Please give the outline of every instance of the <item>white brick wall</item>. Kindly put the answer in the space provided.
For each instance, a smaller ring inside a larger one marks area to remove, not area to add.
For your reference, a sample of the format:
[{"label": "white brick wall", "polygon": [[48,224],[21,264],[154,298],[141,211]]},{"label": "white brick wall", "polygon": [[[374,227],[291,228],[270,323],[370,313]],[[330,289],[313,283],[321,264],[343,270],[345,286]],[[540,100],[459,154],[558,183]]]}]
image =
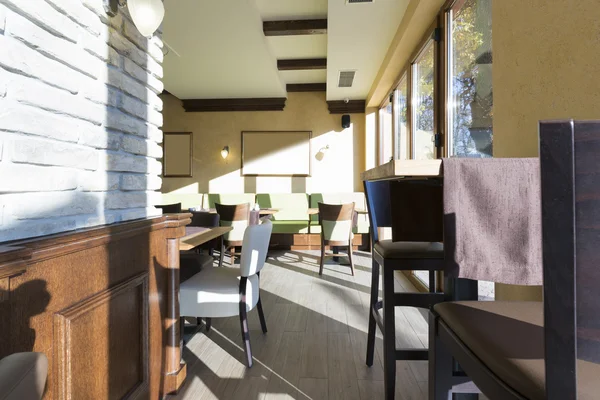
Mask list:
[{"label": "white brick wall", "polygon": [[0,242],[140,218],[160,214],[152,205],[156,200],[155,192],[161,185],[162,102],[158,95],[163,91],[162,75],[163,43],[158,35],[148,40],[139,33],[124,9],[112,19],[104,13],[101,0],[0,0]]}]

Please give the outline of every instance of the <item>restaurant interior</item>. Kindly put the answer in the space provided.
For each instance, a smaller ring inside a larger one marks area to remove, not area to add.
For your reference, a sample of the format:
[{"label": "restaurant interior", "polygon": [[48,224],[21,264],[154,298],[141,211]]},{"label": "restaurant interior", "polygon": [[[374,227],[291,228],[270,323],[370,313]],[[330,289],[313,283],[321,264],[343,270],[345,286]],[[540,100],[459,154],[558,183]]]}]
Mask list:
[{"label": "restaurant interior", "polygon": [[35,399],[400,400],[598,399],[600,390],[600,252],[600,79],[600,6],[596,0],[219,0],[0,0],[0,400]]}]

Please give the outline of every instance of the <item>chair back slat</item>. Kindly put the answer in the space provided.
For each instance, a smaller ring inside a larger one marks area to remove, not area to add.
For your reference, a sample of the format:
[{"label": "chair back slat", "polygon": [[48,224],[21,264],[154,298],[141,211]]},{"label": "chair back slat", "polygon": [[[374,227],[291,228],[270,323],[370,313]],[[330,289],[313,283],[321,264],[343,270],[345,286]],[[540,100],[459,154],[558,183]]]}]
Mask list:
[{"label": "chair back slat", "polygon": [[364,186],[370,225],[372,242],[375,243],[379,241],[379,235],[378,228],[392,227],[390,196],[390,181],[365,181]]},{"label": "chair back slat", "polygon": [[542,198],[542,231],[544,278],[544,304],[546,391],[548,399],[576,399],[578,381],[577,372],[577,359],[600,364],[600,268],[600,253],[597,248],[600,243],[600,122],[554,121],[540,123],[540,151]]},{"label": "chair back slat", "polygon": [[243,240],[245,230],[249,226],[250,214],[250,205],[249,203],[234,205],[227,205],[216,203],[215,207],[220,219],[220,226],[230,226],[234,229],[222,236],[224,240],[230,242],[235,242]]},{"label": "chair back slat", "polygon": [[319,214],[319,220],[322,230],[323,239],[329,241],[341,241],[350,240],[354,218],[354,203],[344,204],[327,204],[319,202],[318,204]]},{"label": "chair back slat", "polygon": [[272,229],[272,223],[268,220],[264,220],[262,224],[249,226],[244,232],[240,262],[240,273],[242,277],[248,277],[256,274],[260,272],[264,266],[266,260]]}]

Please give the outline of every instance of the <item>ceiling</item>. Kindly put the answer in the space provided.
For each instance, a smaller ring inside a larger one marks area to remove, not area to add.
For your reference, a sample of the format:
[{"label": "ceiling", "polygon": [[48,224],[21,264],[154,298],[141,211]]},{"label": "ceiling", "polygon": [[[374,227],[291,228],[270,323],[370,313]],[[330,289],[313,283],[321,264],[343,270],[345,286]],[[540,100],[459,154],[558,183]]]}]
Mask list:
[{"label": "ceiling", "polygon": [[[327,100],[365,99],[404,13],[408,0],[376,0],[372,3],[360,4],[346,4],[346,0],[165,0],[166,11],[163,26],[163,39],[168,50],[164,60],[164,88],[181,99],[253,98],[270,97],[287,97],[286,84],[299,83],[327,83]],[[264,36],[262,21],[273,21],[328,18],[327,34],[287,36]],[[327,58],[327,69],[278,71],[277,60]],[[339,70],[357,70],[352,88],[337,88]]]}]

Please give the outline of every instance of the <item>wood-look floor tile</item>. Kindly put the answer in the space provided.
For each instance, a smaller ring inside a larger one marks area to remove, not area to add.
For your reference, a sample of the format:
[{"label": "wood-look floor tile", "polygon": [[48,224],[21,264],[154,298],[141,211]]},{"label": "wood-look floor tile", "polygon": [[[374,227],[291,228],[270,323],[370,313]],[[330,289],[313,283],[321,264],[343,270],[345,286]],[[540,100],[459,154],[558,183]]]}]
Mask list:
[{"label": "wood-look floor tile", "polygon": [[385,398],[384,383],[380,381],[359,380],[358,383],[360,399],[363,400],[381,400]]},{"label": "wood-look floor tile", "polygon": [[303,351],[301,361],[301,372],[300,376],[303,378],[328,378],[328,334],[325,332],[316,332],[314,333],[305,333],[303,340]]},{"label": "wood-look floor tile", "polygon": [[356,372],[353,361],[352,346],[349,333],[329,333],[328,338],[328,372],[329,388],[328,392],[330,400],[356,400],[360,399],[358,390],[358,386]]},{"label": "wood-look floor tile", "polygon": [[328,379],[305,378],[301,378],[299,382],[298,400],[328,400]]}]

